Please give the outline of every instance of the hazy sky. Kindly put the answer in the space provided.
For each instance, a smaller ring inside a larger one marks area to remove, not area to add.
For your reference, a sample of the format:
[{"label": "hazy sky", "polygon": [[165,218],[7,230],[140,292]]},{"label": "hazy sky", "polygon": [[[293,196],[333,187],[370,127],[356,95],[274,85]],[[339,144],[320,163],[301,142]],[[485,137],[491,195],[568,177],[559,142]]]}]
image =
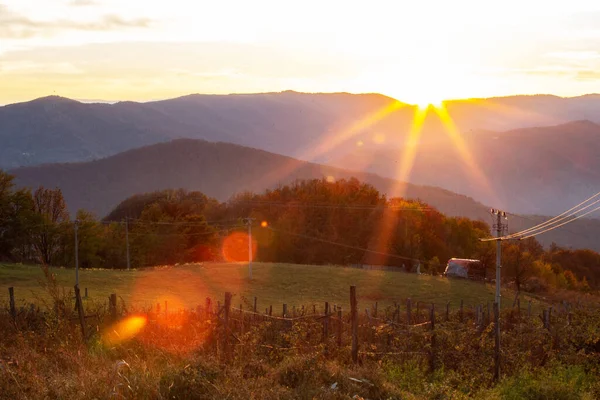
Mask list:
[{"label": "hazy sky", "polygon": [[171,97],[192,93],[262,92],[283,90],[320,91],[380,92],[408,102],[438,101],[442,99],[517,94],[547,93],[569,96],[600,91],[600,1],[508,0],[494,2],[478,0],[428,1],[346,1],[308,0],[291,2],[283,0],[156,1],[152,0],[0,0],[0,105],[52,94],[80,99],[143,100]]}]

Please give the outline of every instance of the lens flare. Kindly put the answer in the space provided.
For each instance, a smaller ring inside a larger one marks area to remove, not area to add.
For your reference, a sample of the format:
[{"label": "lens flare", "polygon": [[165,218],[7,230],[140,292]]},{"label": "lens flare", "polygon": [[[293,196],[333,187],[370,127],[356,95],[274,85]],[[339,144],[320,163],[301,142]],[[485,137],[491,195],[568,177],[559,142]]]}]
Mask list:
[{"label": "lens flare", "polygon": [[491,186],[487,178],[477,163],[461,133],[448,112],[445,106],[432,109],[439,117],[444,127],[444,131],[452,141],[453,144],[466,168],[468,173],[472,175],[477,185],[485,189],[492,198],[496,199],[496,195]]},{"label": "lens flare", "polygon": [[146,326],[147,322],[146,316],[140,315],[135,315],[118,322],[105,331],[102,337],[103,344],[111,346],[118,344],[128,340],[136,336]]},{"label": "lens flare", "polygon": [[[225,238],[222,245],[222,254],[224,259],[228,262],[249,262],[249,237],[247,233],[241,232],[234,232]],[[257,242],[253,237],[252,242],[252,259],[256,259],[257,247]]]},{"label": "lens flare", "polygon": [[266,221],[262,221],[261,223],[261,227],[265,228],[268,227],[268,222]]}]

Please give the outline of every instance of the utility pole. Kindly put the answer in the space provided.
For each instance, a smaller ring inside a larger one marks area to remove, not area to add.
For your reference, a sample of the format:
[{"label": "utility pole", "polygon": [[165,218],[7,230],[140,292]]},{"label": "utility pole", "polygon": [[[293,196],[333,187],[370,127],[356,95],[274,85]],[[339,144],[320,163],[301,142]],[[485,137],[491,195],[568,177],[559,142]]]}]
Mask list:
[{"label": "utility pole", "polygon": [[252,224],[254,220],[255,219],[249,217],[244,219],[245,223],[247,223],[248,227],[248,254],[249,258],[248,265],[249,279],[252,280],[252,259],[253,255],[252,248]]},{"label": "utility pole", "polygon": [[126,240],[126,248],[127,266],[127,270],[130,270],[130,250],[129,246],[128,227],[128,217],[126,217],[125,220]]},{"label": "utility pole", "polygon": [[79,284],[79,272],[78,251],[78,230],[79,220],[76,219],[74,222],[74,227],[75,247],[75,270],[76,274],[75,276],[76,282],[76,286],[80,285]]},{"label": "utility pole", "polygon": [[495,301],[500,308],[501,294],[501,244],[502,240],[501,238],[504,232],[508,228],[507,224],[502,224],[502,219],[507,219],[506,212],[495,209],[491,209],[491,213],[496,216],[496,222],[493,227],[496,231],[496,240],[497,244],[496,257],[496,288]]}]

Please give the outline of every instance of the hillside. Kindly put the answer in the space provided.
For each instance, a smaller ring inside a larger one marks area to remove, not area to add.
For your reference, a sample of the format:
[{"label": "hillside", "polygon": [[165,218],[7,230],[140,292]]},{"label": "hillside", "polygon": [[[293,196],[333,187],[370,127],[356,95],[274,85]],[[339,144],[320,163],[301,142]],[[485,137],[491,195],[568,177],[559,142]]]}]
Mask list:
[{"label": "hillside", "polygon": [[[355,177],[373,186],[390,197],[401,195],[408,198],[422,200],[451,216],[464,216],[489,222],[490,218],[487,207],[468,197],[435,187],[402,183],[373,174],[300,161],[292,158],[259,150],[226,143],[214,143],[198,140],[181,139],[166,143],[157,144],[125,152],[104,159],[83,163],[55,164],[21,168],[12,171],[19,186],[32,187],[61,187],[71,212],[83,207],[102,217],[121,201],[134,194],[154,191],[169,188],[183,188],[189,190],[197,190],[223,201],[229,199],[233,194],[248,190],[257,192],[296,180],[329,177],[336,179]],[[599,248],[595,236],[600,230],[600,221],[586,220],[573,223],[569,228],[577,234],[562,230],[540,237],[542,243],[549,245],[553,240],[564,246]],[[536,217],[532,219],[514,218],[511,222],[511,231],[527,228],[540,221],[544,217]]]},{"label": "hillside", "polygon": [[[0,168],[13,168],[44,163],[86,161],[107,157],[126,150],[179,138],[188,138],[221,141],[253,147],[303,160],[352,168],[395,178],[398,158],[406,136],[410,131],[417,109],[383,95],[338,93],[313,94],[288,92],[238,95],[191,95],[173,99],[146,103],[86,104],[54,96],[0,108]],[[459,168],[454,148],[436,115],[428,114],[423,122],[420,153],[409,182],[437,186],[468,195],[482,202],[522,213],[554,214],[568,208],[575,199],[583,198],[598,185],[599,124],[600,95],[592,95],[570,98],[540,95],[450,101],[446,103],[447,110],[489,181],[492,176],[502,189],[493,197]],[[539,202],[539,197],[549,201]]]},{"label": "hillside", "polygon": [[[486,204],[525,214],[559,214],[597,192],[600,187],[600,126],[590,121],[577,121],[556,126],[518,129],[504,132],[475,131],[464,134],[463,139],[482,175],[486,177],[491,189],[487,188],[474,172],[464,161],[452,139],[446,135],[438,136],[434,141],[426,137],[421,141],[409,181],[429,185],[438,186],[473,197]],[[387,176],[393,176],[401,149],[382,149],[356,148],[342,156],[329,162],[334,165],[346,165],[350,162],[362,166],[364,170]]]}]

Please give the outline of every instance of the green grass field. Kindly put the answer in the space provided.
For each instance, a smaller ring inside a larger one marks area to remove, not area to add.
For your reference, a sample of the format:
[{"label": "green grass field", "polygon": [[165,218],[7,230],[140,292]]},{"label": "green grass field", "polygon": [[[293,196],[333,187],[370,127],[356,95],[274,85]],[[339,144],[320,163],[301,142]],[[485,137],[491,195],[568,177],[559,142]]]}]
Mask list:
[{"label": "green grass field", "polygon": [[[247,264],[204,263],[179,266],[127,271],[117,270],[80,270],[80,289],[88,288],[90,300],[105,301],[110,294],[114,293],[123,298],[126,304],[138,307],[148,306],[168,300],[169,309],[192,308],[203,303],[208,295],[215,301],[223,301],[225,291],[234,293],[233,305],[237,307],[242,301],[242,296],[248,299],[258,298],[259,311],[272,304],[274,312],[281,313],[282,303],[287,303],[288,307],[317,304],[321,307],[325,301],[335,304],[341,304],[346,310],[349,305],[349,287],[356,284],[360,310],[368,307],[377,301],[381,307],[397,301],[403,303],[408,296],[414,301],[434,302],[440,307],[449,301],[455,310],[463,299],[466,307],[493,301],[494,289],[492,285],[462,280],[395,272],[365,270],[339,267],[257,263],[253,264],[253,280],[249,282]],[[6,302],[8,298],[8,287],[14,287],[17,304],[49,299],[40,284],[43,274],[39,266],[0,264],[0,302]],[[75,271],[71,269],[54,268],[58,283],[67,291],[72,290],[75,279]],[[503,307],[509,307],[513,304],[514,292],[505,289]]]}]

